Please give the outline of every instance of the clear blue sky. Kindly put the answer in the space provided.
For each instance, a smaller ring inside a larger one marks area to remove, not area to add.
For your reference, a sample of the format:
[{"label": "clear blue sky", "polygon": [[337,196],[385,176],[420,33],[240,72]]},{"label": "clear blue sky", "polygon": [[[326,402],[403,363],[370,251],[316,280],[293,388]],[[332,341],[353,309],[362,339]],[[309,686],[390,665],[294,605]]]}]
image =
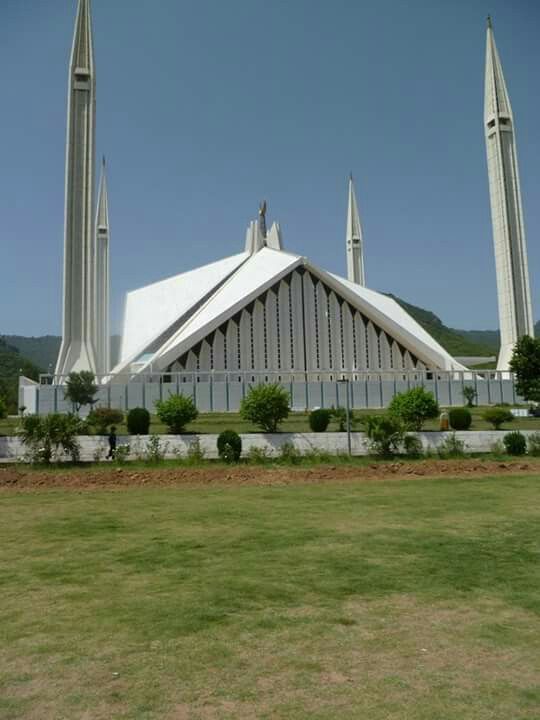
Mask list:
[{"label": "clear blue sky", "polygon": [[[499,326],[483,131],[483,86],[486,14],[491,13],[515,116],[535,318],[540,318],[540,134],[537,127],[540,114],[540,3],[536,0],[324,0],[92,0],[97,73],[97,150],[109,160],[113,330],[119,330],[125,291],[242,250],[247,222],[256,216],[259,199],[268,199],[269,219],[281,222],[285,246],[331,271],[345,274],[344,234],[348,172],[354,173],[364,229],[367,284],[433,310],[453,327],[489,329]],[[60,333],[67,72],[77,0],[0,0],[0,66],[3,70],[0,122],[0,333],[37,334]]]}]

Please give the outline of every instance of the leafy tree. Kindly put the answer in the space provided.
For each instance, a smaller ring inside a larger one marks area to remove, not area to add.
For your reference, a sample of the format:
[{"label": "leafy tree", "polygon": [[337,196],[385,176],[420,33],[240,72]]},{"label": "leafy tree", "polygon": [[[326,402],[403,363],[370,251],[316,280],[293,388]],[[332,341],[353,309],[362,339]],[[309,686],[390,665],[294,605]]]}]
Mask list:
[{"label": "leafy tree", "polygon": [[477,397],[477,392],[474,386],[468,385],[463,387],[462,393],[468,407],[470,408],[474,406],[474,403]]},{"label": "leafy tree", "polygon": [[290,409],[290,402],[289,393],[278,383],[271,384],[260,384],[251,388],[241,403],[240,414],[242,418],[259,426],[264,431],[270,433],[276,432],[281,422],[288,417]]},{"label": "leafy tree", "polygon": [[510,364],[510,370],[516,374],[516,392],[527,401],[540,402],[540,338],[533,338],[529,336],[524,336],[518,340],[515,346]]},{"label": "leafy tree", "polygon": [[122,411],[112,408],[100,407],[98,408],[93,408],[89,414],[87,419],[87,423],[95,428],[96,433],[99,435],[103,435],[107,434],[108,428],[113,425],[118,425],[122,423],[124,418]]},{"label": "leafy tree", "polygon": [[439,413],[439,408],[434,396],[422,387],[417,387],[408,391],[395,395],[389,406],[389,414],[399,420],[404,426],[406,430],[420,431],[425,421],[428,419],[437,417]]},{"label": "leafy tree", "polygon": [[99,388],[95,383],[95,375],[90,371],[83,371],[77,372],[71,372],[68,376],[66,383],[65,399],[69,400],[75,406],[77,413],[84,405],[93,405],[97,400],[93,399]]},{"label": "leafy tree", "polygon": [[165,400],[156,402],[156,409],[159,419],[166,425],[173,434],[179,434],[183,432],[186,425],[196,419],[198,415],[198,411],[192,398],[181,394],[171,396]]},{"label": "leafy tree", "polygon": [[493,425],[494,429],[498,431],[504,423],[512,422],[515,419],[510,410],[504,407],[495,406],[486,409],[482,416],[485,421]]},{"label": "leafy tree", "polygon": [[24,445],[29,448],[31,462],[49,464],[53,458],[58,455],[60,449],[75,462],[79,460],[80,452],[77,435],[81,433],[83,424],[80,418],[73,414],[53,413],[45,416],[31,415],[24,416],[21,420],[19,435]]}]

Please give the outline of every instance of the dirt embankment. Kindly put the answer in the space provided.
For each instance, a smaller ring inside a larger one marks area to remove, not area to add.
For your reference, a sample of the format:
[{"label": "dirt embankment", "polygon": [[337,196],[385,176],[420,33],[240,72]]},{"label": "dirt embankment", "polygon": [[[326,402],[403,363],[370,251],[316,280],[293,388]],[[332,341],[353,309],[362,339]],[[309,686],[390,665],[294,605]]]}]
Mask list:
[{"label": "dirt embankment", "polygon": [[411,462],[375,463],[363,465],[323,465],[307,467],[297,466],[233,466],[132,468],[128,465],[95,469],[67,469],[39,471],[22,467],[10,467],[0,468],[0,490],[85,489],[120,489],[145,486],[156,487],[172,487],[235,486],[247,485],[262,486],[341,482],[367,482],[388,479],[398,480],[414,477],[438,478],[443,477],[478,477],[498,475],[540,475],[540,461],[531,459],[502,462],[492,460],[458,459],[452,460],[430,460]]}]

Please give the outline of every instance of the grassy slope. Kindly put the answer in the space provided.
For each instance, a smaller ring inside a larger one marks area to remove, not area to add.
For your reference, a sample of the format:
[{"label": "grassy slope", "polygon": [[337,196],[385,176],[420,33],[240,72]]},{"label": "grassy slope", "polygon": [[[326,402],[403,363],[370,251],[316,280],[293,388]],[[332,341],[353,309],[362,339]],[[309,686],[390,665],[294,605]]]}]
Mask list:
[{"label": "grassy slope", "polygon": [[360,484],[223,489],[13,493],[0,494],[2,529],[0,629],[0,716],[12,719],[59,718],[105,720],[234,718],[416,720],[446,718],[502,720],[536,718],[539,704],[538,661],[540,650],[538,533],[540,486],[537,478],[504,477],[499,479],[384,482]]}]

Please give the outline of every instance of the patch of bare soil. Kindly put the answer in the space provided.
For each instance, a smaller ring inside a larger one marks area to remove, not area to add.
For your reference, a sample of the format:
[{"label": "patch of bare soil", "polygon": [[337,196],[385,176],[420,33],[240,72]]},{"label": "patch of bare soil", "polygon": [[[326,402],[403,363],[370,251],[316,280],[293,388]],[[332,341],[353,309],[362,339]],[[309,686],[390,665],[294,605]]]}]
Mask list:
[{"label": "patch of bare soil", "polygon": [[151,487],[258,486],[275,486],[340,482],[368,482],[391,479],[457,477],[481,477],[499,475],[513,475],[540,474],[540,462],[532,460],[501,462],[493,460],[472,459],[430,460],[410,462],[378,463],[363,465],[323,465],[308,467],[275,466],[267,467],[238,465],[229,467],[217,466],[196,467],[132,468],[128,466],[93,469],[48,470],[42,471],[13,466],[0,468],[0,490],[38,490],[58,488],[79,490],[88,489],[120,489],[147,486]]}]

